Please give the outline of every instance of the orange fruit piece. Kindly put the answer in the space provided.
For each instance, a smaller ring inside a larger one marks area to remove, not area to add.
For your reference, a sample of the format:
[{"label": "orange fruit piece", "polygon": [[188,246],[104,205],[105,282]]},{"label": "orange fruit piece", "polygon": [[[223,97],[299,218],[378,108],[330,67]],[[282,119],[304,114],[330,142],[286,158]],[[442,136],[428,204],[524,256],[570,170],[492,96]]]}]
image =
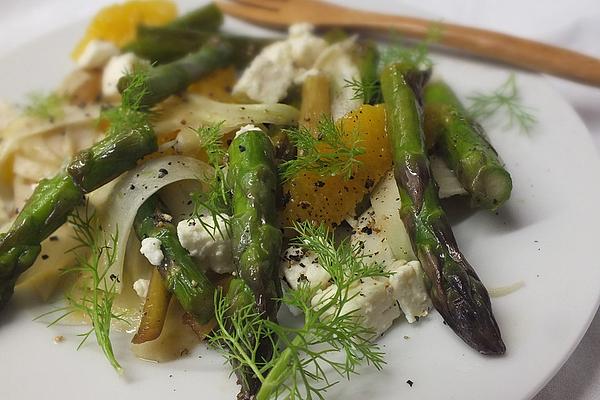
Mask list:
[{"label": "orange fruit piece", "polygon": [[234,66],[219,69],[212,72],[194,83],[188,87],[188,91],[208,97],[216,101],[232,103],[235,100],[231,93],[231,92],[236,80],[236,72]]},{"label": "orange fruit piece", "polygon": [[138,25],[156,26],[165,24],[173,20],[177,15],[177,7],[171,0],[131,0],[124,3],[111,5],[103,8],[95,15],[87,29],[85,35],[76,46],[71,55],[73,59],[77,59],[81,54],[89,42],[93,40],[102,40],[111,42],[119,48],[136,38],[137,29]]},{"label": "orange fruit piece", "polygon": [[339,224],[347,217],[354,214],[355,207],[373,188],[392,166],[392,156],[388,137],[385,126],[385,111],[383,105],[363,105],[358,110],[348,113],[341,121],[341,128],[344,133],[343,142],[350,144],[352,139],[358,134],[359,146],[364,148],[365,152],[356,158],[362,163],[355,169],[350,180],[343,176],[321,176],[312,172],[305,172],[301,173],[283,185],[284,198],[286,202],[283,211],[282,222],[285,227],[292,226],[293,222],[308,221],[335,226]]}]

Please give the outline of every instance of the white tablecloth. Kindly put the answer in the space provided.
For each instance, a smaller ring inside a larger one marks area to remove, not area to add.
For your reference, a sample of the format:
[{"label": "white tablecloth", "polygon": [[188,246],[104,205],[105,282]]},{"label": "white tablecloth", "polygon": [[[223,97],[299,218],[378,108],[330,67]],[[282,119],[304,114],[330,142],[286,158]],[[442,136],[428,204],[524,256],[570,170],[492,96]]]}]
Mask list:
[{"label": "white tablecloth", "polygon": [[[399,13],[417,14],[447,21],[482,27],[541,40],[600,57],[600,0],[555,0],[551,1],[527,0],[413,0],[388,0],[397,3]],[[85,17],[104,4],[110,4],[117,0],[81,1],[77,0],[0,0],[0,50],[4,52],[56,28]],[[534,400],[600,400],[600,314],[597,314],[589,330],[579,346],[561,370],[537,396]],[[600,151],[600,89],[590,88],[549,77],[551,82],[569,101],[587,125]],[[372,0],[364,5],[388,2],[384,0]]]}]

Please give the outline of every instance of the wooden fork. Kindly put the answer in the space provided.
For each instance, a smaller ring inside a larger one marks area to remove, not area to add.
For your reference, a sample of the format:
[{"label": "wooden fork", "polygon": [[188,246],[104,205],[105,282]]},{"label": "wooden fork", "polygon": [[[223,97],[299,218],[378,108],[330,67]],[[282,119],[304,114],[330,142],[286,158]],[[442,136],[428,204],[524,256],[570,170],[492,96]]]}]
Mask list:
[{"label": "wooden fork", "polygon": [[387,32],[393,30],[412,38],[424,39],[432,28],[439,29],[439,44],[487,59],[502,62],[533,71],[547,73],[594,86],[600,86],[600,59],[565,49],[493,31],[405,16],[384,14],[357,10],[315,0],[218,0],[217,3],[222,11],[232,16],[262,25],[277,28],[283,28],[295,22],[309,22],[318,27],[336,27],[373,30]]}]

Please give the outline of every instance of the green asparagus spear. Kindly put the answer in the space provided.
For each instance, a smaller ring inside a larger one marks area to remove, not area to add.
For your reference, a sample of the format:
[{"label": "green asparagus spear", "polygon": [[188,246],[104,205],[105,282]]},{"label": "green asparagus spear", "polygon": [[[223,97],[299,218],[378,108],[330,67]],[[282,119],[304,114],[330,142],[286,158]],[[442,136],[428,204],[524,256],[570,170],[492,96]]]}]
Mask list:
[{"label": "green asparagus spear", "polygon": [[[192,83],[209,72],[232,63],[234,48],[230,42],[215,37],[211,39],[197,51],[169,64],[160,65],[149,70],[144,91],[139,93],[140,105],[142,109],[150,107],[165,99],[169,96],[183,91]],[[131,76],[123,76],[118,83],[118,87],[121,92],[130,86]]]},{"label": "green asparagus spear", "polygon": [[[230,282],[228,291],[225,297],[226,304],[229,306],[227,316],[229,318],[233,317],[239,311],[254,304],[254,296],[251,290],[245,282],[239,278],[235,278]],[[241,364],[238,360],[230,359],[232,367],[238,379],[238,384],[242,387],[237,397],[238,400],[254,400],[261,386],[261,381],[249,367]],[[257,364],[262,365],[266,364],[272,357],[273,353],[273,344],[267,338],[253,337],[249,337],[245,339],[252,344],[258,341],[257,358]],[[233,327],[227,327],[233,329]]]},{"label": "green asparagus spear", "polygon": [[444,212],[440,206],[437,194],[437,186],[431,175],[423,138],[421,109],[417,98],[406,77],[407,67],[401,64],[394,64],[384,69],[381,76],[382,90],[387,112],[387,127],[391,142],[394,161],[394,172],[401,196],[401,204],[400,215],[409,233],[414,250],[424,269],[430,296],[434,305],[449,326],[468,344],[483,354],[504,354],[505,348],[498,326],[494,318],[488,293],[475,272],[461,253],[458,247]]},{"label": "green asparagus spear", "polygon": [[238,274],[253,292],[259,312],[264,313],[268,319],[276,320],[278,305],[277,299],[281,298],[281,288],[278,276],[278,265],[283,235],[277,225],[276,200],[278,189],[277,170],[274,163],[274,153],[271,141],[261,130],[252,130],[238,135],[232,142],[228,150],[229,159],[228,184],[231,189],[233,214],[231,221],[234,248],[233,252]]},{"label": "green asparagus spear", "polygon": [[210,4],[187,13],[177,18],[168,24],[166,26],[173,28],[189,29],[207,31],[217,31],[221,26],[223,22],[223,14],[219,8],[217,7],[215,3],[210,3]]},{"label": "green asparagus spear", "polygon": [[172,62],[184,56],[189,53],[196,51],[210,39],[216,33],[207,31],[202,31],[186,30],[178,28],[140,26],[137,31],[137,37],[135,41],[128,44],[121,49],[125,52],[132,52],[141,58],[149,60],[153,64],[160,64]]},{"label": "green asparagus spear", "polygon": [[240,68],[247,64],[266,44],[273,43],[271,39],[256,38],[204,31],[198,31],[168,27],[147,27],[143,26],[138,29],[138,35],[136,41],[125,46],[122,50],[135,53],[139,57],[149,60],[153,63],[162,64],[174,61],[183,57],[188,54],[196,51],[213,37],[229,42],[234,48],[234,54],[232,58],[232,63]]},{"label": "green asparagus spear", "polygon": [[501,206],[510,196],[512,188],[512,181],[510,175],[501,163],[495,150],[485,137],[481,125],[469,118],[464,108],[451,89],[445,83],[438,81],[426,85],[424,93],[424,125],[426,137],[435,139],[435,150],[439,152],[456,174],[460,182],[470,194],[473,206],[494,210]]},{"label": "green asparagus spear", "polygon": [[161,249],[164,255],[163,261],[158,268],[168,290],[174,294],[184,310],[191,314],[202,324],[208,322],[214,314],[214,307],[213,303],[215,287],[203,272],[198,268],[185,248],[180,244],[175,226],[163,217],[167,212],[157,196],[152,196],[140,207],[135,218],[134,227],[137,235],[140,240],[147,238],[155,238],[161,241]]}]

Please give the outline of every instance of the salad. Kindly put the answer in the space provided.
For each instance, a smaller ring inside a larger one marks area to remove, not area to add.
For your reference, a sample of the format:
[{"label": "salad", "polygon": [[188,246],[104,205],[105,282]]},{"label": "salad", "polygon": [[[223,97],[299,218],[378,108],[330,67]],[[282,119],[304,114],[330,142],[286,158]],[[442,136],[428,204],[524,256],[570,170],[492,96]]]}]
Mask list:
[{"label": "salad", "polygon": [[174,4],[165,0],[132,1],[101,9],[73,53],[76,67],[52,94],[32,96],[24,110],[7,103],[0,108],[0,161],[2,168],[0,259],[0,307],[8,307],[15,290],[58,305],[39,318],[52,324],[79,322],[90,324],[83,340],[93,335],[113,368],[122,370],[111,343],[111,334],[132,334],[132,350],[139,358],[165,362],[203,340],[225,356],[240,385],[239,399],[323,398],[337,375],[349,378],[362,363],[383,369],[386,359],[376,340],[396,323],[417,323],[435,309],[457,336],[481,355],[502,355],[506,350],[488,292],[456,242],[440,199],[457,195],[482,212],[496,211],[511,197],[512,179],[477,120],[505,106],[526,129],[535,119],[520,107],[514,77],[491,95],[476,95],[472,107],[466,108],[440,76],[431,77],[434,66],[426,53],[430,40],[412,47],[400,45],[379,46],[369,39],[336,29],[318,34],[310,24],[292,24],[286,37],[248,37],[222,32],[223,14],[212,4],[178,17]]}]

